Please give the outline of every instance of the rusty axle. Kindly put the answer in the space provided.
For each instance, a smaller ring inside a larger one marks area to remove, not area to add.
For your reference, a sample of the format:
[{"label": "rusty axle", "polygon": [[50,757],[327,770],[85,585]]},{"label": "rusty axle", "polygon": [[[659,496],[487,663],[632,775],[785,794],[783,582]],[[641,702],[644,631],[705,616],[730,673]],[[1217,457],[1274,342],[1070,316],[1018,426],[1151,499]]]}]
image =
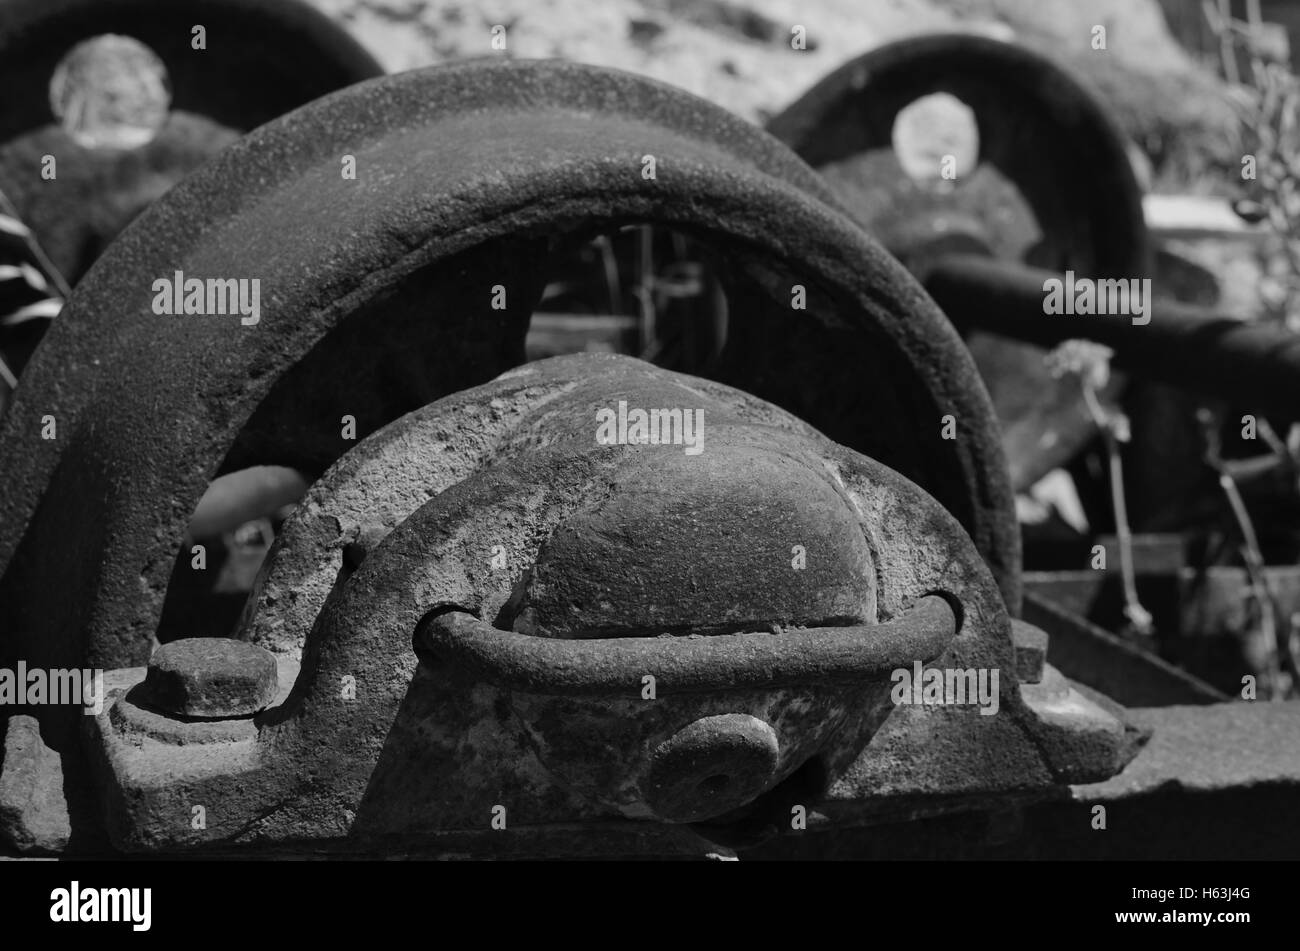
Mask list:
[{"label": "rusty axle", "polygon": [[1202,308],[1162,299],[1154,303],[1150,323],[1141,324],[1124,315],[1045,314],[1045,281],[1060,277],[1059,273],[975,255],[947,255],[930,269],[924,281],[927,290],[959,329],[977,328],[1048,347],[1070,339],[1088,339],[1112,348],[1116,367],[1137,371],[1146,378],[1183,387],[1197,393],[1241,402],[1287,422],[1300,419],[1300,337],[1278,328],[1248,323]]}]

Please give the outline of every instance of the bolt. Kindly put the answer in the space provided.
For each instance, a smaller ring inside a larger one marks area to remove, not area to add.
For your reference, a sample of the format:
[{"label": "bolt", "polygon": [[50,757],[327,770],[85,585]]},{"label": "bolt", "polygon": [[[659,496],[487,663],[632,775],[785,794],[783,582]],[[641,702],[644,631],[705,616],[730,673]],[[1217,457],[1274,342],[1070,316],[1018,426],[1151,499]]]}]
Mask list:
[{"label": "bolt", "polygon": [[765,790],[772,783],[779,761],[779,742],[774,730],[766,722],[745,714],[728,714],[706,717],[695,721],[661,744],[652,755],[650,768],[642,788],[645,801],[660,819],[667,822],[691,822],[713,817],[744,805]]},{"label": "bolt", "polygon": [[1018,680],[1024,684],[1037,684],[1041,682],[1048,644],[1048,635],[1039,628],[1018,619],[1012,619],[1011,630],[1015,654],[1015,667]]},{"label": "bolt", "polygon": [[233,718],[250,716],[270,704],[278,693],[277,663],[273,654],[255,645],[226,638],[191,638],[172,642],[159,648],[151,658],[143,688],[147,702],[159,710],[174,715],[207,718]]}]

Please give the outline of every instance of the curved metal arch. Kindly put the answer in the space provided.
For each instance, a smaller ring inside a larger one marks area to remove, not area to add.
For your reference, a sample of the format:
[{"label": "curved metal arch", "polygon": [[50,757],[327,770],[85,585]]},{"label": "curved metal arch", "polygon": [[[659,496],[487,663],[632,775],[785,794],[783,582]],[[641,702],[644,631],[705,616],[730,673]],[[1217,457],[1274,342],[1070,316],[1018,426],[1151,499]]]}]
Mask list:
[{"label": "curved metal arch", "polygon": [[[691,230],[734,249],[752,280],[736,292],[732,367],[721,376],[802,416],[832,437],[877,458],[927,489],[959,519],[993,569],[1013,610],[1018,597],[1018,535],[995,420],[969,356],[945,318],[903,268],[834,208],[821,180],[774,139],[716,107],[666,86],[619,72],[556,62],[480,61],[376,79],[328,96],[253,132],[154,205],[92,267],[34,358],[0,431],[0,568],[0,653],[50,665],[126,666],[146,659],[184,523],[208,480],[235,455],[252,422],[293,442],[339,426],[329,390],[347,391],[348,380],[294,373],[304,366],[346,368],[360,343],[373,343],[363,380],[384,382],[386,361],[429,358],[427,391],[408,395],[380,387],[358,437],[432,398],[491,378],[511,364],[555,238],[639,220]],[[260,279],[263,312],[257,326],[242,326],[237,316],[155,316],[153,282],[179,271],[191,277]],[[407,320],[422,303],[405,290],[442,293],[432,319]],[[787,281],[792,273],[809,288],[807,312],[792,312]],[[511,285],[511,307],[498,313],[487,306],[493,284]],[[939,438],[941,414],[961,420],[962,439]],[[640,175],[645,153],[660,156],[655,180]],[[356,181],[339,175],[344,153],[357,159]],[[58,439],[41,439],[41,419],[58,419]]]}]

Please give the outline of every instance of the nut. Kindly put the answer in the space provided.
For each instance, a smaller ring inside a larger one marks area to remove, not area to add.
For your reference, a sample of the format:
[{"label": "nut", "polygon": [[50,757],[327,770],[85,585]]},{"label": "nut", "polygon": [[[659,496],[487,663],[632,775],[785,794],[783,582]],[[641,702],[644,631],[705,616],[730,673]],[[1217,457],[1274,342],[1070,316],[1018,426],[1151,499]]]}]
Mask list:
[{"label": "nut", "polygon": [[273,654],[253,644],[224,638],[191,638],[171,642],[153,653],[143,687],[144,698],[151,706],[174,715],[208,718],[229,718],[249,716],[269,705],[278,693],[277,663]]}]

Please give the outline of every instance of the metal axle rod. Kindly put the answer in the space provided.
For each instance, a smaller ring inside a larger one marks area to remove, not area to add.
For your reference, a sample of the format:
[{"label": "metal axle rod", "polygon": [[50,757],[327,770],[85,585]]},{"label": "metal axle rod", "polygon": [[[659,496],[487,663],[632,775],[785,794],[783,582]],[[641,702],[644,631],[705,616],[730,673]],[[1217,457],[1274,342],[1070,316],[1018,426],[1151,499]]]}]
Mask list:
[{"label": "metal axle rod", "polygon": [[1162,299],[1154,302],[1149,323],[1135,323],[1131,316],[1112,314],[1046,314],[1046,281],[1061,278],[1059,273],[976,255],[947,255],[930,268],[924,278],[926,289],[959,329],[977,328],[1048,347],[1070,339],[1088,339],[1112,348],[1115,366],[1202,394],[1243,403],[1281,421],[1300,421],[1300,336],[1275,327],[1245,322],[1205,309]]}]

